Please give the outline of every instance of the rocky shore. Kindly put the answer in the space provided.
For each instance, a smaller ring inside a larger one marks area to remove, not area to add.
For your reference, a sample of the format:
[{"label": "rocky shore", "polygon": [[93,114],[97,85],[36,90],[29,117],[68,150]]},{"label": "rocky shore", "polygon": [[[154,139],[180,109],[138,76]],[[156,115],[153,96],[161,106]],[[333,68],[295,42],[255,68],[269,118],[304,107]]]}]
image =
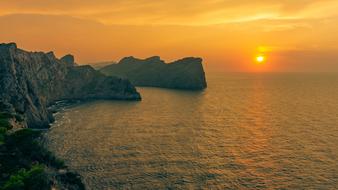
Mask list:
[{"label": "rocky shore", "polygon": [[23,189],[39,189],[43,190],[56,189],[64,189],[81,190],[85,188],[80,175],[69,170],[62,161],[55,157],[44,145],[43,137],[40,129],[44,129],[48,128],[50,123],[54,121],[53,113],[72,102],[99,99],[136,100],[141,100],[141,97],[134,87],[128,80],[115,77],[108,77],[89,66],[77,66],[72,55],[66,55],[60,59],[56,58],[53,52],[46,53],[42,52],[29,52],[18,48],[14,42],[7,44],[0,44],[0,163],[0,189],[4,190]]}]

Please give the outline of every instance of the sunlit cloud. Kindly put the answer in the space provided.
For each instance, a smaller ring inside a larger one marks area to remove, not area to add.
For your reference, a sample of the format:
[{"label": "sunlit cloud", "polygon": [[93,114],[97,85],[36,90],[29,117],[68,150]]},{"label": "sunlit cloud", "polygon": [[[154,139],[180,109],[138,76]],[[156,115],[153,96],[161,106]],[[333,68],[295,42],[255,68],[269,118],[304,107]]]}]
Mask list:
[{"label": "sunlit cloud", "polygon": [[242,0],[233,1],[225,0],[217,0],[207,1],[201,0],[189,1],[167,0],[160,1],[146,0],[117,0],[113,1],[103,0],[94,1],[84,0],[61,0],[57,1],[49,0],[28,0],[24,1],[18,0],[4,0],[0,2],[0,15],[11,14],[37,14],[60,15],[65,15],[93,20],[106,24],[146,25],[153,24],[166,25],[202,25],[219,24],[233,22],[245,22],[263,19],[275,19],[292,18],[296,19],[317,18],[322,18],[336,16],[338,15],[337,11],[338,2],[333,0],[300,0],[296,1],[286,0],[277,1],[265,0],[256,1]]}]

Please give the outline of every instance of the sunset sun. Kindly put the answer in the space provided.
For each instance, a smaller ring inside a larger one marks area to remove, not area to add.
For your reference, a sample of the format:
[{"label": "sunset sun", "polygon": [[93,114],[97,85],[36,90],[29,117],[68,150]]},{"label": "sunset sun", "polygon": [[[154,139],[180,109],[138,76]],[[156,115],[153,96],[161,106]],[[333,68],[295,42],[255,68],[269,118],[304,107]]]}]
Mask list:
[{"label": "sunset sun", "polygon": [[260,55],[256,57],[256,61],[259,63],[263,63],[265,60],[266,58],[264,57],[266,56]]}]

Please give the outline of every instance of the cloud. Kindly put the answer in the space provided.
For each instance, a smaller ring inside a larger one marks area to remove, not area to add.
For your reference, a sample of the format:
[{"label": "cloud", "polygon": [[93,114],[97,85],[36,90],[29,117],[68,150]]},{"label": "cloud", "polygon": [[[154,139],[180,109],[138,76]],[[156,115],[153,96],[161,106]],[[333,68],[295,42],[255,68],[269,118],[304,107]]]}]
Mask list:
[{"label": "cloud", "polygon": [[95,1],[89,0],[24,0],[2,0],[0,3],[0,14],[20,14],[24,13],[35,14],[66,15],[74,17],[95,20],[102,23],[109,24],[144,25],[151,25],[155,24],[162,25],[205,25],[226,23],[233,22],[242,22],[253,21],[263,19],[272,19],[293,18],[297,19],[312,18],[321,18],[337,16],[337,12],[338,2],[334,0],[282,0],[278,1],[264,0],[211,0],[207,1],[203,0],[186,1],[178,0],[164,0],[160,1],[150,0],[99,0]]}]

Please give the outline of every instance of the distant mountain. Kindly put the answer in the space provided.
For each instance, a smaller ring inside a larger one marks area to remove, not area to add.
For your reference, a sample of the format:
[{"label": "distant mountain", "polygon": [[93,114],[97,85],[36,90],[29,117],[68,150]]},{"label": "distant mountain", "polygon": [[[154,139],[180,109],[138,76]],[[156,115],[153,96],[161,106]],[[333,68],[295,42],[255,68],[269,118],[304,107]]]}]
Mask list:
[{"label": "distant mountain", "polygon": [[202,64],[202,59],[193,57],[185,58],[167,64],[157,56],[155,56],[143,60],[132,57],[128,57],[124,58],[118,63],[109,65],[100,69],[101,72],[107,75],[111,76],[115,76],[127,79],[131,81],[131,83],[137,86],[147,86],[167,88],[181,89],[192,90],[199,90],[203,89],[207,87],[204,70]]},{"label": "distant mountain", "polygon": [[97,70],[102,69],[102,68],[112,64],[116,64],[116,62],[114,61],[103,61],[105,62],[90,63],[86,64],[92,66],[93,68]]},{"label": "distant mountain", "polygon": [[88,66],[76,66],[73,55],[68,55],[58,60],[52,52],[47,53],[39,52],[28,52],[17,48],[14,42],[9,44],[0,44],[0,111],[19,113],[24,116],[24,121],[27,126],[37,128],[47,127],[49,123],[53,121],[52,113],[46,107],[59,100],[77,100],[102,99],[140,100],[140,96],[133,85],[127,80],[114,77],[108,77]]}]

